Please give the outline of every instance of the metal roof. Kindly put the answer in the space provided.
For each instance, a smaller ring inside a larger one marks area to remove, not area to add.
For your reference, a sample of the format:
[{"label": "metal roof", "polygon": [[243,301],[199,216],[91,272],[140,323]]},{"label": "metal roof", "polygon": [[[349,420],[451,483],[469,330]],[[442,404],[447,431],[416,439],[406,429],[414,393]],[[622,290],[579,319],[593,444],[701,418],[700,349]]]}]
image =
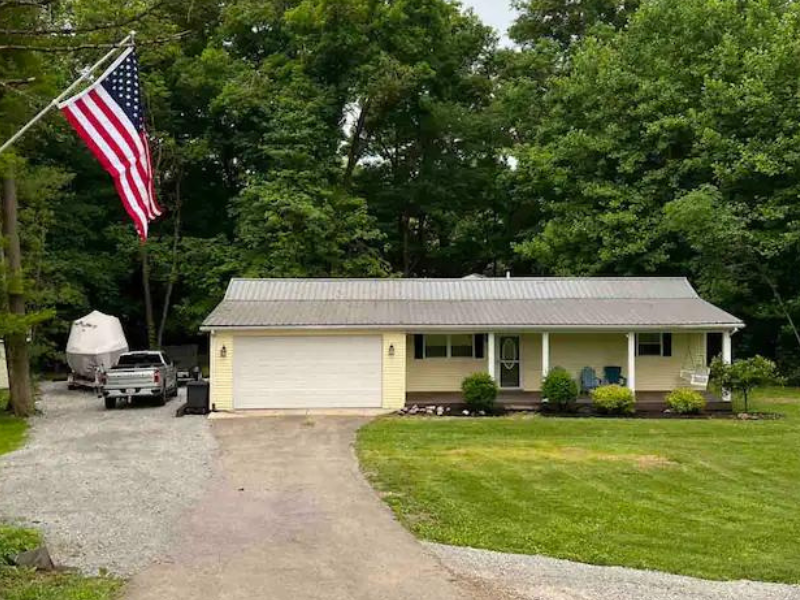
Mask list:
[{"label": "metal roof", "polygon": [[201,329],[236,328],[324,328],[347,327],[399,328],[540,327],[612,328],[617,327],[740,327],[742,321],[701,299],[685,278],[471,278],[467,279],[235,279],[231,281],[224,299],[204,322]]}]

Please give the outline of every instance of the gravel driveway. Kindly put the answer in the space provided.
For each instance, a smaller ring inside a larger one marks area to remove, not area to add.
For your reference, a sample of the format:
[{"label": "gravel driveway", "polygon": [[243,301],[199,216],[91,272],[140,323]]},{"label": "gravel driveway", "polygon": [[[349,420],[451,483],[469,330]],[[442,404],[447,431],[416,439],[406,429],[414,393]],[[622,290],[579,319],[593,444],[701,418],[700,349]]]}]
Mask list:
[{"label": "gravel driveway", "polygon": [[539,556],[518,555],[475,549],[427,543],[428,547],[458,576],[484,585],[519,600],[800,600],[800,586],[784,585],[742,581],[736,582],[723,582],[709,581],[657,572],[615,567],[594,566]]},{"label": "gravel driveway", "polygon": [[175,411],[182,402],[182,396],[161,407],[141,405],[106,412],[101,401],[89,392],[68,391],[64,382],[43,384],[41,400],[36,404],[42,414],[33,419],[30,440],[21,450],[0,457],[0,520],[30,524],[43,530],[52,554],[58,563],[91,572],[104,568],[124,576],[138,570],[166,551],[175,522],[201,497],[209,477],[216,446],[206,418],[193,416],[174,418]]}]

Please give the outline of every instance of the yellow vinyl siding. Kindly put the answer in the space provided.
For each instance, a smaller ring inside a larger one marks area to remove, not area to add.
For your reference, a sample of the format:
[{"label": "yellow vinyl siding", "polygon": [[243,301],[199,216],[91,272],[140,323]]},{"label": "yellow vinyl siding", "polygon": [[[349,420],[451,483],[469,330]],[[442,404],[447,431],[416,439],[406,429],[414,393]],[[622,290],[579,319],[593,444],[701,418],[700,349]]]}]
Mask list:
[{"label": "yellow vinyl siding", "polygon": [[[230,332],[220,332],[211,334],[210,343],[210,401],[219,411],[229,411],[233,409],[233,358],[234,350],[233,337]],[[223,345],[226,349],[226,354],[224,358],[219,355]]]},{"label": "yellow vinyl siding", "polygon": [[680,377],[680,369],[692,369],[693,359],[697,367],[705,367],[706,341],[705,332],[675,332],[672,336],[672,357],[646,356],[636,356],[636,389],[642,391],[668,391],[680,387],[690,387],[690,383]]},{"label": "yellow vinyl siding", "polygon": [[488,371],[487,359],[459,358],[436,358],[414,359],[414,343],[413,334],[406,337],[406,343],[408,350],[406,354],[406,388],[408,392],[451,392],[460,391],[463,379],[472,373]]},{"label": "yellow vinyl siding", "polygon": [[578,380],[582,368],[588,366],[594,368],[598,376],[602,378],[604,366],[618,366],[622,368],[623,375],[627,375],[627,336],[623,333],[589,333],[561,334],[550,334],[550,367],[562,366],[574,377]]},{"label": "yellow vinyl siding", "polygon": [[[404,406],[406,391],[406,335],[401,332],[398,333],[383,333],[383,381],[382,404],[385,409],[398,409]],[[390,355],[390,346],[394,346],[394,356]]]},{"label": "yellow vinyl siding", "polygon": [[[622,368],[623,375],[627,376],[627,334],[621,333],[550,333],[550,368],[561,366],[578,380],[583,367],[590,366],[602,378],[604,366],[618,366]],[[686,387],[690,384],[679,376],[681,369],[692,369],[692,355],[698,368],[705,365],[705,332],[674,332],[672,336],[672,357],[650,356],[636,356],[636,389],[642,391],[667,391],[680,387]],[[523,386],[526,391],[541,391],[541,336],[537,334],[524,334],[522,345],[523,369]]]},{"label": "yellow vinyl siding", "polygon": [[521,336],[521,342],[522,378],[521,385],[523,390],[528,391],[537,391],[541,389],[542,369],[542,338],[541,334],[528,333]]}]

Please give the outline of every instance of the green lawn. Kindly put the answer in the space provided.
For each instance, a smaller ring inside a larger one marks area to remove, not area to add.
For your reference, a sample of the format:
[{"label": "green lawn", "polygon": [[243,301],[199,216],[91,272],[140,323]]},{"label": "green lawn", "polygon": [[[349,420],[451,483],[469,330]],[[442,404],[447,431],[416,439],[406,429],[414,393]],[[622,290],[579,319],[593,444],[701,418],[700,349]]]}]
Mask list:
[{"label": "green lawn", "polygon": [[590,563],[647,568],[708,578],[800,582],[800,390],[780,388],[760,391],[752,405],[758,410],[784,413],[785,419],[756,421],[714,420],[648,420],[517,417],[484,419],[387,417],[376,421],[359,431],[358,451],[362,467],[402,522],[419,537],[437,542],[520,553],[542,554]]},{"label": "green lawn", "polygon": [[39,533],[34,530],[19,528],[0,524],[0,600],[111,600],[117,597],[123,581],[110,577],[87,577],[70,572],[43,573],[28,569],[16,568],[8,565],[8,559],[19,552],[36,547],[41,544],[42,539]]},{"label": "green lawn", "polygon": [[27,423],[22,419],[14,417],[5,411],[8,400],[8,390],[0,390],[0,455],[7,453],[19,447],[24,441],[27,428]]},{"label": "green lawn", "polygon": [[0,567],[0,599],[5,600],[110,600],[117,597],[122,584],[120,580],[108,577],[85,577],[78,574],[65,572],[49,573],[37,573],[31,570],[5,567]]}]

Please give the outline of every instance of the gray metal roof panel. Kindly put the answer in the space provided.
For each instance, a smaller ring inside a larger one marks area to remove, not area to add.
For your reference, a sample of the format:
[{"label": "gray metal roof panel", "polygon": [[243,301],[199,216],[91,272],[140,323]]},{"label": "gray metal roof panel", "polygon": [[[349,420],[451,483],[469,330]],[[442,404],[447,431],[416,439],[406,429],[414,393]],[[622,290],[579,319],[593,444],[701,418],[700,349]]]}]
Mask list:
[{"label": "gray metal roof panel", "polygon": [[577,327],[581,328],[604,327],[688,327],[738,326],[742,323],[735,317],[695,296],[691,298],[641,299],[619,299],[571,298],[565,299],[424,301],[416,300],[224,300],[204,322],[203,328],[246,327],[262,328],[275,327],[400,327],[413,328],[450,326],[455,327]]},{"label": "gray metal roof panel", "polygon": [[478,278],[454,279],[232,279],[226,293],[226,300],[290,301],[299,300],[382,301],[399,300],[442,301],[485,300],[599,299],[642,299],[697,298],[697,294],[685,278]]}]

